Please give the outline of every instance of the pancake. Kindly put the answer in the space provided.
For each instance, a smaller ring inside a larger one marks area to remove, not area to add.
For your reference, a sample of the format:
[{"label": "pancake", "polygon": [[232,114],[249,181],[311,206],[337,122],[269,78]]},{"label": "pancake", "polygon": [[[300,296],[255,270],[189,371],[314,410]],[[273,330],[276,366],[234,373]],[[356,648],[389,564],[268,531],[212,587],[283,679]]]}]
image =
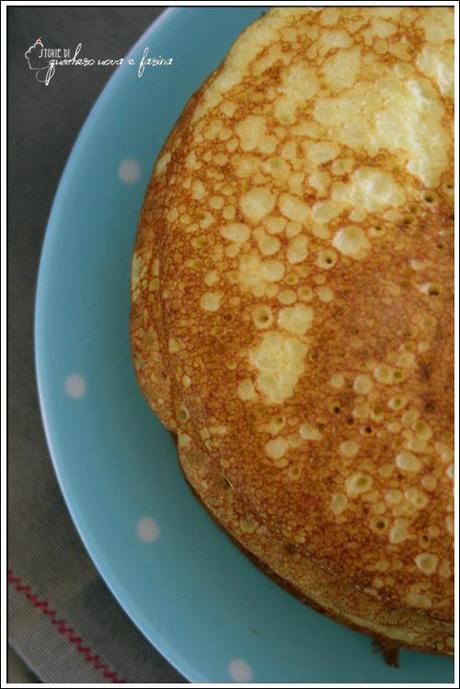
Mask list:
[{"label": "pancake", "polygon": [[144,203],[133,260],[131,337],[136,372],[146,398],[168,428],[177,434],[180,463],[198,498],[233,539],[270,573],[302,599],[343,622],[394,644],[432,652],[453,653],[453,610],[453,12],[448,8],[332,8],[322,10],[274,8],[242,33],[224,61],[189,102],[159,156]]}]

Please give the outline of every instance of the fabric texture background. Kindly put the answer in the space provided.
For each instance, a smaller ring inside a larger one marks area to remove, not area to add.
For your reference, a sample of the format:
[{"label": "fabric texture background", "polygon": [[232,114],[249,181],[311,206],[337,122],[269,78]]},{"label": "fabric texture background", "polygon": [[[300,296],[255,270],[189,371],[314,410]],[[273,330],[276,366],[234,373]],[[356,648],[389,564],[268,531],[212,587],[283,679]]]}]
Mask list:
[{"label": "fabric texture background", "polygon": [[9,346],[8,424],[9,454],[8,484],[9,604],[8,625],[9,643],[42,682],[99,682],[172,683],[185,681],[146,640],[120,608],[99,576],[79,539],[65,507],[55,478],[44,436],[37,399],[33,355],[33,323],[35,286],[41,246],[51,205],[61,173],[76,137],[88,113],[114,68],[98,67],[57,71],[49,86],[39,83],[25,62],[24,53],[40,35],[46,46],[69,47],[83,43],[82,54],[101,59],[123,56],[163,10],[155,7],[17,7],[8,7],[8,106],[9,178],[8,182]]}]

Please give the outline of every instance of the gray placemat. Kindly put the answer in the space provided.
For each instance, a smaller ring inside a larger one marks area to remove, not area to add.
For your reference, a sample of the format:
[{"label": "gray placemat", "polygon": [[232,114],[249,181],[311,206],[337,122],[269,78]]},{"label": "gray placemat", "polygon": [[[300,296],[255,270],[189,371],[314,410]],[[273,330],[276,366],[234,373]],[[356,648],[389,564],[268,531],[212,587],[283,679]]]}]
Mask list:
[{"label": "gray placemat", "polygon": [[33,325],[34,295],[39,257],[48,215],[59,178],[73,143],[89,111],[113,69],[104,67],[57,72],[48,86],[38,82],[28,67],[23,53],[40,37],[48,46],[63,47],[83,44],[86,54],[102,59],[123,56],[163,9],[152,7],[17,7],[8,7],[9,159],[8,199],[9,325],[8,399],[9,409],[8,530],[9,559],[8,632],[10,645],[38,678],[45,682],[111,682],[123,680],[130,682],[169,683],[185,681],[145,639],[120,608],[101,579],[80,542],[61,497],[49,458],[38,408],[33,358]]}]

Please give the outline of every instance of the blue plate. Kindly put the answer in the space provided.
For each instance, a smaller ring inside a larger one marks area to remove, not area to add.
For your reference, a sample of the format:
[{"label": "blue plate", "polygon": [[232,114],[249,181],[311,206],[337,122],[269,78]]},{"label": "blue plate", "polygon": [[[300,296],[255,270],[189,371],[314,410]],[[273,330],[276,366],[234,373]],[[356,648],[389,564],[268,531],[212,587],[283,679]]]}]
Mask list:
[{"label": "blue plate", "polygon": [[189,680],[196,682],[250,681],[265,682],[452,682],[452,662],[448,659],[403,651],[400,670],[388,668],[379,655],[372,655],[370,639],[329,620],[297,601],[258,571],[210,520],[184,483],[170,435],[153,416],[136,385],[131,358],[128,332],[130,263],[137,219],[154,160],[165,138],[193,91],[220,61],[239,32],[260,14],[261,8],[250,7],[169,9],[142,37],[129,56],[138,61],[147,45],[151,56],[174,57],[173,66],[147,67],[141,79],[137,77],[137,68],[126,63],[118,69],[99,98],[77,140],[60,183],[49,222],[40,267],[36,306],[36,358],[41,406],[50,450],[65,499],[84,543],[108,586],[142,632]]}]

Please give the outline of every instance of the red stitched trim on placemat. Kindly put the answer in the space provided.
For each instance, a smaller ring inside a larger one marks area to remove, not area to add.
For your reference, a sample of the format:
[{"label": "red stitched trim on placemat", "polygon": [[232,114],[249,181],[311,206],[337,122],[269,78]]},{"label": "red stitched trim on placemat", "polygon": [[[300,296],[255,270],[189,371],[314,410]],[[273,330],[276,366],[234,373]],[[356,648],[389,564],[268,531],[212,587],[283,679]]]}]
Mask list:
[{"label": "red stitched trim on placemat", "polygon": [[70,643],[74,644],[82,655],[86,662],[100,672],[109,681],[115,683],[124,683],[125,681],[107,664],[102,661],[99,655],[94,654],[89,646],[85,645],[84,640],[68,624],[65,619],[58,619],[57,612],[50,607],[48,601],[39,599],[37,595],[33,593],[32,588],[28,585],[10,569],[8,569],[8,581],[15,589],[18,593],[22,593],[32,605],[48,617],[59,633],[67,638]]}]

